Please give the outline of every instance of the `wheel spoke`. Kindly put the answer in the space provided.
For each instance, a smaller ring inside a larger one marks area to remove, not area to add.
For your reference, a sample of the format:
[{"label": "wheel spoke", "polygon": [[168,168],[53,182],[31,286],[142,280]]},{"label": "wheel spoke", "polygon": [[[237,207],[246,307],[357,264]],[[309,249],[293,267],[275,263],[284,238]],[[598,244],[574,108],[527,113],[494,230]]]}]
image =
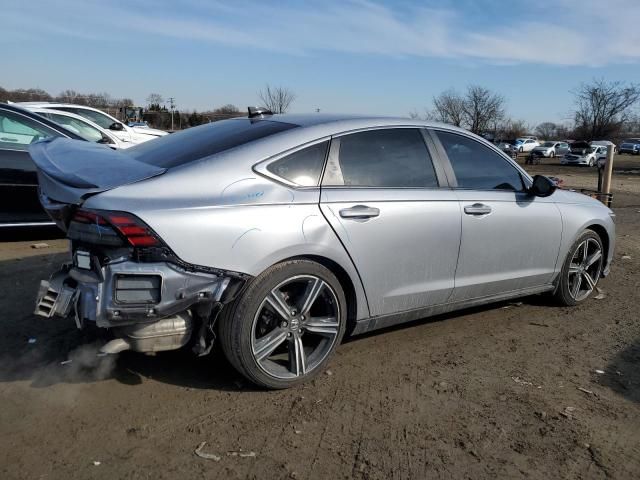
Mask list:
[{"label": "wheel spoke", "polygon": [[269,357],[277,347],[285,341],[287,337],[287,330],[277,327],[266,335],[256,340],[253,353],[257,361],[260,362]]},{"label": "wheel spoke", "polygon": [[568,272],[570,275],[577,274],[580,272],[580,266],[578,265],[570,264],[569,268],[569,272]]},{"label": "wheel spoke", "polygon": [[290,370],[294,375],[299,376],[306,374],[306,357],[303,344],[300,335],[295,334],[292,340],[289,345],[289,354]]},{"label": "wheel spoke", "polygon": [[585,279],[586,280],[589,287],[589,291],[592,291],[595,287],[596,285],[590,274],[586,271],[584,271],[582,275]]},{"label": "wheel spoke", "polygon": [[303,325],[304,329],[309,332],[327,336],[333,336],[338,334],[339,324],[336,317],[330,316],[328,317],[313,317],[307,320]]},{"label": "wheel spoke", "polygon": [[587,268],[591,266],[602,257],[602,253],[601,250],[597,250],[597,251],[587,258],[587,259],[585,263],[585,267]]},{"label": "wheel spoke", "polygon": [[582,264],[584,264],[586,262],[588,254],[588,240],[584,242],[583,243],[581,246],[583,250],[582,253]]},{"label": "wheel spoke", "polygon": [[571,294],[574,299],[576,299],[578,295],[582,281],[582,275],[577,275],[574,281],[575,282],[572,288]]},{"label": "wheel spoke", "polygon": [[273,289],[267,297],[266,300],[279,316],[280,315],[283,319],[287,320],[291,317],[290,312],[290,307],[288,307],[283,298],[281,292],[277,289]]},{"label": "wheel spoke", "polygon": [[300,312],[304,315],[308,315],[308,314],[323,288],[325,287],[325,283],[319,278],[313,278],[308,284],[308,286],[302,299],[302,306]]}]

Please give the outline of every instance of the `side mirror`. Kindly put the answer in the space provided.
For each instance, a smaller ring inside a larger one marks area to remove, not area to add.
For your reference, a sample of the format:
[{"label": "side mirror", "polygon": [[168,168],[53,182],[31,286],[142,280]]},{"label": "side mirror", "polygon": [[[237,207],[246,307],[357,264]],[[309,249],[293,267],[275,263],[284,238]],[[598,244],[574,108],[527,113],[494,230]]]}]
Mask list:
[{"label": "side mirror", "polygon": [[547,197],[553,194],[557,188],[557,184],[549,178],[545,176],[539,175],[534,176],[532,185],[529,189],[529,193],[535,196],[540,197]]},{"label": "side mirror", "polygon": [[109,127],[110,130],[118,131],[122,131],[124,128],[122,124],[118,122],[113,122]]}]

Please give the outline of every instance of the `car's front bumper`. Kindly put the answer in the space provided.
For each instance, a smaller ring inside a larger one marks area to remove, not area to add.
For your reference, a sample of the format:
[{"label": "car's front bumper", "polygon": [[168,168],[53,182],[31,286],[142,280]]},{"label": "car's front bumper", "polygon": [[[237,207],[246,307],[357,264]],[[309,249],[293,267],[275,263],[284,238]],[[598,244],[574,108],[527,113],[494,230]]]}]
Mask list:
[{"label": "car's front bumper", "polygon": [[575,158],[571,158],[563,157],[561,161],[562,166],[563,165],[580,165],[589,166],[590,164],[590,159],[583,157]]}]

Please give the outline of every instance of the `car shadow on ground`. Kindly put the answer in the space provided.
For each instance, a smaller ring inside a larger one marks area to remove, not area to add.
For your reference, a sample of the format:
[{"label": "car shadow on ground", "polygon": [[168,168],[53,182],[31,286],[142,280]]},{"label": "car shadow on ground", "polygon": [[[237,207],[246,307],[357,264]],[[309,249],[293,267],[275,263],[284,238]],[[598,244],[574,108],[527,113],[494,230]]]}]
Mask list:
[{"label": "car shadow on ground", "polygon": [[607,366],[604,374],[598,375],[597,381],[601,385],[609,388],[620,395],[636,403],[640,403],[640,338],[630,345],[618,353]]}]

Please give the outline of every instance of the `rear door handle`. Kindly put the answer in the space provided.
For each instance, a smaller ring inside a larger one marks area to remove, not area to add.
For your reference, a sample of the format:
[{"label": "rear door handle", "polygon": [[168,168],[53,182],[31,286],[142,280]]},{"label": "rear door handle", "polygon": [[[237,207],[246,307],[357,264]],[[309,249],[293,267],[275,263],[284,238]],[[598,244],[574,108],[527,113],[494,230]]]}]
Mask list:
[{"label": "rear door handle", "polygon": [[375,217],[379,216],[380,212],[379,208],[370,207],[363,205],[357,205],[350,208],[342,209],[339,211],[341,218],[363,219]]},{"label": "rear door handle", "polygon": [[465,214],[470,215],[476,215],[476,216],[489,214],[492,210],[490,206],[480,203],[474,203],[476,204],[464,206],[464,210]]}]

